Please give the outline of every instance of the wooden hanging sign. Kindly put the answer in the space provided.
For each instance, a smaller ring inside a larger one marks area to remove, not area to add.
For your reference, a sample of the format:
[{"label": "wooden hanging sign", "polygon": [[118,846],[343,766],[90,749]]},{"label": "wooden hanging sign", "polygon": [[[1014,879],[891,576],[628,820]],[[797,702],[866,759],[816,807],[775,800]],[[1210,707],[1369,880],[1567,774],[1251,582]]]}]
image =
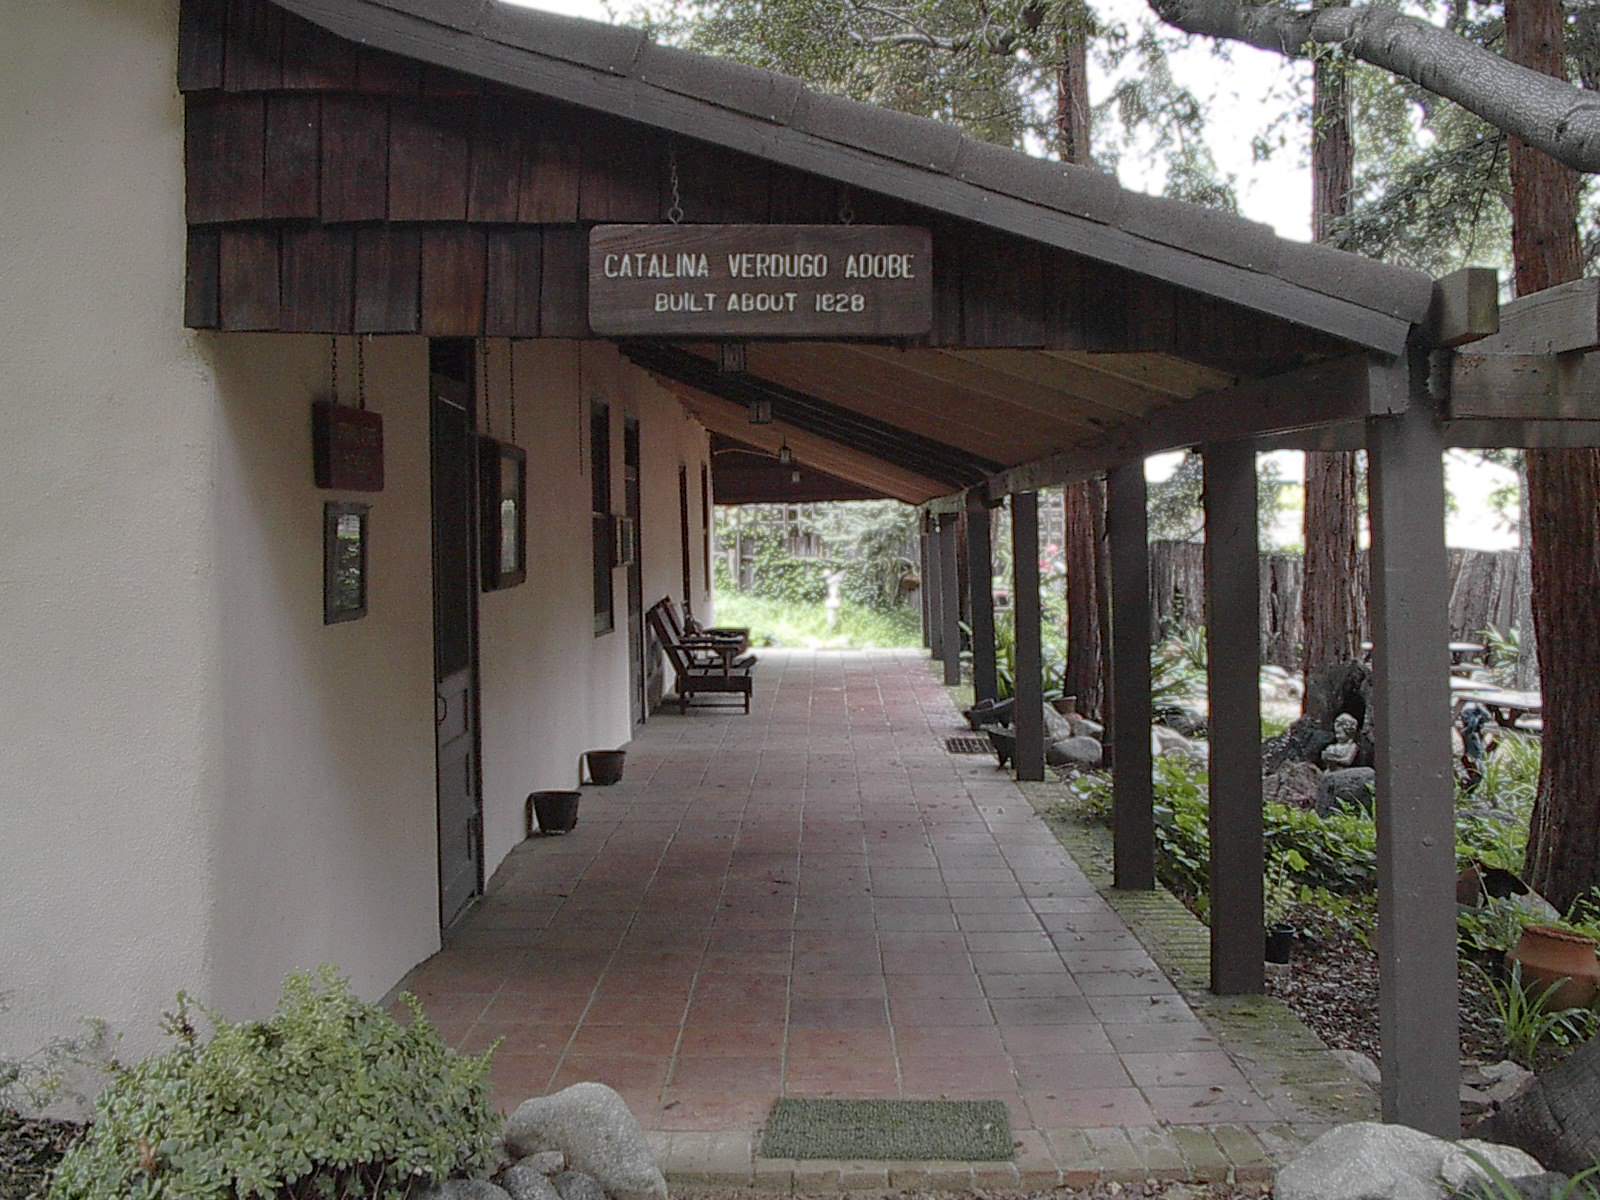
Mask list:
[{"label": "wooden hanging sign", "polygon": [[317,488],[351,491],[382,491],[384,486],[383,426],[381,413],[315,400],[312,411],[314,477]]},{"label": "wooden hanging sign", "polygon": [[859,225],[667,225],[600,225],[591,230],[589,248],[589,322],[594,334],[618,336],[777,337],[818,339],[918,337],[931,331],[933,318],[933,268],[930,231],[916,227]]}]

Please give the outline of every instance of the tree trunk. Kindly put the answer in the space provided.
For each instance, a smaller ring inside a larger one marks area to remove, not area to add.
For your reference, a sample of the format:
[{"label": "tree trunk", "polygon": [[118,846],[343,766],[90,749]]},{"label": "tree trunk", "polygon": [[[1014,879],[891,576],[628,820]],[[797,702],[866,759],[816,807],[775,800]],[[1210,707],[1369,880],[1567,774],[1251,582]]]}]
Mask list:
[{"label": "tree trunk", "polygon": [[1064,691],[1077,697],[1078,712],[1097,719],[1102,716],[1105,693],[1105,633],[1101,619],[1102,582],[1106,577],[1100,564],[1104,513],[1104,483],[1097,479],[1067,486],[1063,491],[1067,626],[1067,655]]},{"label": "tree trunk", "polygon": [[1550,1169],[1574,1175],[1600,1162],[1600,1038],[1579,1047],[1559,1065],[1544,1073],[1473,1131],[1471,1135],[1522,1148]]},{"label": "tree trunk", "polygon": [[1529,499],[1526,455],[1518,452],[1516,464],[1519,504],[1518,543],[1511,626],[1519,632],[1519,652],[1513,681],[1516,690],[1532,690],[1538,686],[1538,641],[1532,615],[1532,528],[1529,516]]},{"label": "tree trunk", "polygon": [[[1106,639],[1108,606],[1109,568],[1104,543],[1105,489],[1103,480],[1095,479],[1064,487],[1064,559],[1066,570],[1067,641],[1064,692],[1077,697],[1078,711],[1087,717],[1104,718],[1109,685],[1109,644]],[[1056,133],[1059,156],[1063,161],[1092,166],[1086,30],[1076,22],[1063,31],[1060,41],[1060,59],[1056,74]]]},{"label": "tree trunk", "polygon": [[[1358,659],[1361,627],[1358,478],[1355,452],[1310,452],[1305,455],[1304,527],[1305,569],[1302,596],[1302,670],[1308,699],[1314,675],[1325,667]],[[1348,68],[1326,51],[1314,61],[1312,119],[1313,238],[1327,241],[1338,218],[1348,214],[1353,177],[1353,149]]]},{"label": "tree trunk", "polygon": [[[1595,536],[1600,507],[1600,450],[1527,451],[1528,521],[1531,528],[1532,611],[1538,643],[1544,726],[1544,753],[1526,860],[1527,881],[1561,911],[1600,880],[1600,684],[1600,545]],[[1576,226],[1577,176],[1514,136],[1510,143],[1516,292],[1522,296],[1579,278],[1583,265]],[[1513,61],[1564,79],[1563,20],[1558,0],[1508,0],[1506,7],[1506,52]]]}]

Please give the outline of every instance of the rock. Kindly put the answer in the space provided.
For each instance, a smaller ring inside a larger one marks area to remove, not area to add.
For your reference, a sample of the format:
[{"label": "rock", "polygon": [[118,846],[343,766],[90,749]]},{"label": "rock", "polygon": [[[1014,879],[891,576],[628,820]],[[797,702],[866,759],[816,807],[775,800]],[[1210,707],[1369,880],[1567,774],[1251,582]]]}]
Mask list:
[{"label": "rock", "polygon": [[563,1150],[572,1169],[593,1176],[614,1200],[665,1200],[668,1189],[637,1120],[615,1090],[596,1082],[577,1083],[559,1092],[525,1101],[507,1120],[504,1142],[512,1153],[529,1154],[552,1149]]},{"label": "rock", "polygon": [[1374,1090],[1381,1088],[1381,1070],[1371,1057],[1356,1050],[1344,1049],[1337,1049],[1332,1052],[1347,1068],[1351,1074]]},{"label": "rock", "polygon": [[1299,809],[1314,809],[1320,788],[1321,770],[1307,762],[1292,761],[1284,763],[1277,770],[1263,777],[1263,800],[1270,802],[1275,802]]},{"label": "rock", "polygon": [[1053,742],[1070,738],[1075,736],[1070,720],[1059,712],[1050,704],[1045,704],[1043,708],[1044,734],[1047,745]]},{"label": "rock", "polygon": [[1506,1177],[1539,1175],[1544,1173],[1544,1167],[1528,1154],[1514,1147],[1478,1140],[1465,1140],[1448,1145],[1449,1149],[1439,1169],[1440,1176],[1452,1192],[1459,1191],[1477,1179],[1485,1177],[1485,1172],[1472,1156],[1477,1155]]},{"label": "rock", "polygon": [[605,1191],[594,1177],[579,1171],[564,1171],[553,1178],[552,1183],[561,1200],[607,1200]]},{"label": "rock", "polygon": [[545,1154],[526,1157],[504,1172],[500,1179],[501,1185],[513,1200],[561,1200],[547,1173],[536,1164],[536,1160],[547,1158]]},{"label": "rock", "polygon": [[565,1155],[560,1150],[551,1150],[530,1155],[522,1159],[518,1165],[527,1165],[545,1176],[551,1176],[561,1173],[566,1167]]},{"label": "rock", "polygon": [[1356,767],[1325,772],[1320,782],[1315,812],[1320,816],[1343,810],[1372,812],[1375,789],[1375,769],[1368,767]]},{"label": "rock", "polygon": [[1104,741],[1104,728],[1102,724],[1074,713],[1068,715],[1067,719],[1071,728],[1073,737],[1090,737],[1098,741]]},{"label": "rock", "polygon": [[[1558,1172],[1547,1172],[1542,1174],[1511,1177],[1505,1178],[1505,1185],[1523,1200],[1569,1200],[1569,1177]],[[1493,1180],[1475,1180],[1466,1187],[1460,1195],[1471,1200],[1509,1200],[1503,1188]]]},{"label": "rock", "polygon": [[1320,761],[1320,754],[1335,740],[1330,728],[1323,729],[1304,717],[1292,723],[1285,733],[1264,741],[1262,745],[1263,770],[1271,773],[1286,763],[1297,761],[1315,764]]},{"label": "rock", "polygon": [[1542,1168],[1528,1156],[1508,1147],[1479,1142],[1452,1143],[1404,1126],[1361,1122],[1336,1127],[1315,1140],[1279,1171],[1275,1191],[1276,1200],[1444,1200],[1480,1173],[1464,1151],[1474,1149],[1505,1173],[1521,1175],[1540,1173]]},{"label": "rock", "polygon": [[1206,732],[1207,718],[1205,712],[1192,706],[1181,704],[1168,704],[1160,707],[1155,714],[1155,719],[1158,723],[1187,737],[1195,737]]},{"label": "rock", "polygon": [[1494,1064],[1487,1064],[1479,1068],[1488,1083],[1486,1090],[1491,1099],[1498,1104],[1504,1103],[1517,1094],[1535,1078],[1533,1072],[1510,1060]]},{"label": "rock", "polygon": [[428,1185],[412,1194],[416,1200],[509,1200],[508,1192],[495,1184],[480,1180],[459,1180],[454,1179]]},{"label": "rock", "polygon": [[1177,731],[1161,725],[1152,725],[1152,754],[1158,757],[1163,755],[1186,758],[1194,762],[1204,763],[1207,757],[1205,751]]},{"label": "rock", "polygon": [[1047,748],[1046,760],[1049,765],[1066,766],[1090,769],[1098,767],[1103,759],[1103,748],[1101,742],[1089,737],[1069,737],[1052,742]]},{"label": "rock", "polygon": [[1476,1119],[1490,1112],[1495,1107],[1487,1092],[1469,1084],[1463,1083],[1458,1090],[1463,1119]]}]

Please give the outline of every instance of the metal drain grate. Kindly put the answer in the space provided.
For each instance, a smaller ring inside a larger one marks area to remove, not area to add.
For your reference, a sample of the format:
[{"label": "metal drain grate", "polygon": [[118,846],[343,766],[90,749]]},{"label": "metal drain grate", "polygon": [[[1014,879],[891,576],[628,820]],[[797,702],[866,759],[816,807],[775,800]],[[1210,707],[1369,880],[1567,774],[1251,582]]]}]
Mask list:
[{"label": "metal drain grate", "polygon": [[952,754],[977,755],[989,754],[993,752],[992,745],[987,737],[964,736],[953,736],[946,740],[947,751]]}]

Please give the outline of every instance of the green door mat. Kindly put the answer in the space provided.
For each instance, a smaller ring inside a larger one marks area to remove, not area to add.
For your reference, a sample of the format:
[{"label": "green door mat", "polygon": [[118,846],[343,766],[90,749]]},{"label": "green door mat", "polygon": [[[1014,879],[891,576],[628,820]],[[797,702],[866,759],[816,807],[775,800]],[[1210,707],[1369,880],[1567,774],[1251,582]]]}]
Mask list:
[{"label": "green door mat", "polygon": [[1007,1106],[1002,1101],[781,1099],[775,1103],[764,1131],[760,1152],[763,1157],[789,1159],[998,1161],[1012,1159],[1014,1151]]}]

